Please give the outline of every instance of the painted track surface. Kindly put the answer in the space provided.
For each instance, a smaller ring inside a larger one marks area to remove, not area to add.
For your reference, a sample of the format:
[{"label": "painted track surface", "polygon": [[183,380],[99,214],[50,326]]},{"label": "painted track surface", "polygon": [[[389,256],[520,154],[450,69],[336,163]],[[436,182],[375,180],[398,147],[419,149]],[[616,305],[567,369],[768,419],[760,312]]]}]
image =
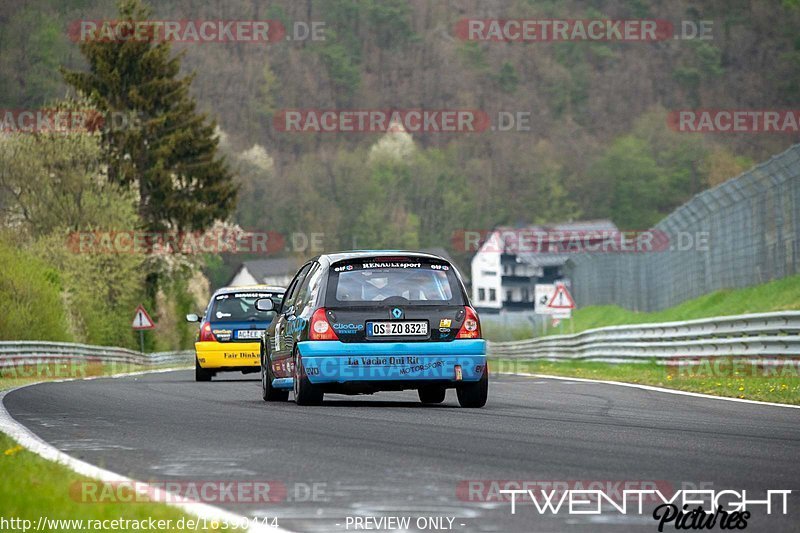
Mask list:
[{"label": "painted track surface", "polygon": [[[346,516],[411,516],[454,516],[454,531],[656,531],[657,522],[647,514],[541,515],[530,505],[519,506],[512,516],[509,503],[473,501],[460,489],[467,480],[650,481],[673,488],[745,489],[761,498],[767,489],[800,490],[800,410],[709,400],[599,384],[494,376],[486,409],[460,409],[451,390],[443,406],[421,406],[413,391],[357,397],[330,395],[322,407],[299,407],[291,403],[265,404],[260,398],[260,382],[233,373],[211,383],[195,383],[189,370],[116,379],[41,384],[9,393],[4,403],[11,415],[49,443],[78,458],[139,480],[274,480],[287,488],[286,498],[275,504],[220,504],[241,514],[278,516],[282,527],[297,531],[345,531]],[[753,513],[747,531],[797,531],[800,491],[789,498],[789,515]],[[308,497],[315,483],[316,498]]]}]

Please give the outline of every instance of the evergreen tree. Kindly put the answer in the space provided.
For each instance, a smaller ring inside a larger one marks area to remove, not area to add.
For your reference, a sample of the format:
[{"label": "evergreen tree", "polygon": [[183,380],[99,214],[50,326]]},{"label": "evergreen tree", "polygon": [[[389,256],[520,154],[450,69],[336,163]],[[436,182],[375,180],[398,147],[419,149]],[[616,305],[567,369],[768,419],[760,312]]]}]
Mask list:
[{"label": "evergreen tree", "polygon": [[[179,77],[181,54],[172,57],[170,44],[153,39],[129,40],[89,39],[81,43],[80,48],[89,63],[89,72],[62,70],[66,82],[88,97],[101,112],[129,119],[121,126],[109,122],[103,132],[104,147],[107,151],[109,168],[108,175],[112,182],[139,188],[139,214],[148,231],[179,230],[203,230],[216,220],[226,218],[235,207],[236,189],[232,175],[224,159],[217,155],[218,140],[214,135],[216,123],[196,110],[196,102],[188,92],[193,76]],[[151,10],[139,0],[121,0],[118,20],[141,21],[150,19]]]}]

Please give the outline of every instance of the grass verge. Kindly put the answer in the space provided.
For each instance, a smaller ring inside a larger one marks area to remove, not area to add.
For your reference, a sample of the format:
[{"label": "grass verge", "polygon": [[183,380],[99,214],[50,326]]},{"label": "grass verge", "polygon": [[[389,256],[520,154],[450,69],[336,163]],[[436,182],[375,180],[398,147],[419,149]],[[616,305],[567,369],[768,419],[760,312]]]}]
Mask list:
[{"label": "grass verge", "polygon": [[726,397],[800,405],[800,380],[797,363],[788,362],[784,367],[767,368],[735,360],[719,358],[694,367],[668,367],[655,362],[614,364],[582,361],[554,361],[494,359],[490,362],[492,372],[534,373],[641,384]]},{"label": "grass verge", "polygon": [[[165,526],[161,531],[184,531],[195,527],[188,521],[197,519],[164,504],[152,503],[89,503],[81,501],[80,493],[74,489],[82,482],[89,481],[64,466],[44,459],[20,446],[7,435],[0,433],[0,470],[3,474],[0,478],[0,499],[3,503],[2,517],[7,520],[18,519],[15,529],[22,530],[27,523],[27,530],[34,529],[42,516],[51,521],[43,525],[43,531],[74,531],[90,529],[86,521],[135,520],[143,524],[153,523]],[[106,522],[107,526],[91,529],[113,531],[127,531],[135,529],[146,529],[118,522],[120,527],[113,527],[112,522]],[[203,529],[203,522],[199,522],[199,531],[217,531],[217,529]],[[83,524],[64,522],[52,522],[57,521],[81,520]]]},{"label": "grass verge", "polygon": [[[124,520],[136,521],[146,527],[151,524],[159,525],[159,531],[220,531],[209,524],[162,503],[142,502],[133,503],[121,501],[110,503],[84,502],[76,488],[83,482],[91,481],[60,464],[46,460],[22,447],[8,435],[0,433],[0,499],[2,503],[2,519],[18,519],[17,523],[8,523],[10,529],[34,529],[39,523],[40,517],[58,521],[79,520],[83,523],[51,522],[43,525],[45,531],[75,531],[90,529],[87,520],[100,521],[101,526],[93,530],[126,531],[134,529],[132,523],[118,522],[116,527],[113,523],[101,521]],[[162,368],[169,366],[114,365],[97,363],[75,365],[22,366],[4,369],[0,377],[0,391],[38,381],[109,375]]]},{"label": "grass verge", "polygon": [[617,306],[595,306],[577,310],[573,313],[572,324],[568,320],[562,321],[558,327],[549,330],[547,334],[562,334],[606,326],[617,325],[679,321],[720,316],[792,310],[800,310],[800,275],[795,275],[756,286],[740,289],[729,289],[717,291],[682,303],[676,306],[660,311],[647,313],[631,311]]}]

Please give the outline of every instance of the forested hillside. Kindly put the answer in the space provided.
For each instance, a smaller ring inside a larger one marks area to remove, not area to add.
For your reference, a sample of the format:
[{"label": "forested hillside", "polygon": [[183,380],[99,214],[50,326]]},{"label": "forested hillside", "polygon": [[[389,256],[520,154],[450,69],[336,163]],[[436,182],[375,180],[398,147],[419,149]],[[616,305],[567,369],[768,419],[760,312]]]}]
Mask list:
[{"label": "forested hillside", "polygon": [[[645,228],[696,193],[797,142],[797,134],[686,134],[667,128],[668,111],[695,108],[768,109],[796,107],[800,93],[800,9],[795,1],[689,1],[379,0],[188,1],[164,0],[153,3],[155,19],[278,19],[289,29],[295,21],[324,21],[325,41],[177,44],[173,48],[185,54],[181,68],[196,75],[191,88],[201,107],[219,121],[223,147],[241,183],[235,221],[247,228],[280,231],[326,232],[325,247],[447,245],[453,229],[607,216],[624,228]],[[74,20],[113,18],[117,10],[111,2],[76,0],[63,2],[3,0],[0,4],[0,106],[12,109],[42,105],[68,92],[57,67],[85,68],[84,60],[65,29]],[[381,134],[286,133],[273,128],[273,118],[279,110],[298,108],[343,109],[482,109],[494,118],[498,111],[531,112],[530,132],[426,133],[390,140],[373,150]],[[683,20],[713,20],[711,40],[666,40],[655,42],[573,42],[535,43],[467,42],[454,34],[457,21],[467,18],[658,18],[678,24]]]}]

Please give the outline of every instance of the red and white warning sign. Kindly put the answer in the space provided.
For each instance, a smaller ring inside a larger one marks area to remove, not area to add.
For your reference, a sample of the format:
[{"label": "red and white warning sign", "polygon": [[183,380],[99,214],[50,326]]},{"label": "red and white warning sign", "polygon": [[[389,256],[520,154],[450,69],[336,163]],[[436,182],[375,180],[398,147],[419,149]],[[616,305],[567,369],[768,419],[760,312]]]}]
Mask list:
[{"label": "red and white warning sign", "polygon": [[132,328],[135,330],[141,330],[154,329],[155,325],[153,321],[141,303],[137,308],[135,312],[134,318],[132,324]]},{"label": "red and white warning sign", "polygon": [[548,315],[561,319],[571,317],[571,310],[575,308],[575,304],[565,284],[560,282],[553,284],[537,284],[535,287],[535,311],[537,314]]},{"label": "red and white warning sign", "polygon": [[575,309],[575,304],[564,283],[555,283],[555,291],[551,299],[547,304],[547,307],[554,309]]}]

